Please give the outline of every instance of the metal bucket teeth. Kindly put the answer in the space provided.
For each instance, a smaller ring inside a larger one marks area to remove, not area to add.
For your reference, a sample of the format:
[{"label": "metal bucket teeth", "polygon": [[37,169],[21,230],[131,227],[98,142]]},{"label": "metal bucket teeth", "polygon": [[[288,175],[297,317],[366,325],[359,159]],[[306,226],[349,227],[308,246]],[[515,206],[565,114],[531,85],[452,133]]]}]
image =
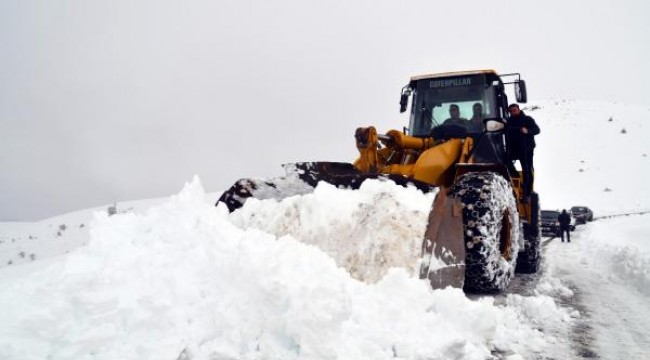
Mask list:
[{"label": "metal bucket teeth", "polygon": [[414,186],[426,193],[435,188],[434,186],[404,177],[400,175],[372,174],[360,172],[351,163],[327,162],[302,162],[282,165],[287,175],[268,179],[240,179],[228,190],[222,194],[217,203],[222,202],[227,206],[231,213],[242,206],[248,198],[267,199],[271,198],[280,200],[290,196],[311,193],[321,180],[340,188],[358,189],[365,180],[370,179],[390,180],[401,186]]}]

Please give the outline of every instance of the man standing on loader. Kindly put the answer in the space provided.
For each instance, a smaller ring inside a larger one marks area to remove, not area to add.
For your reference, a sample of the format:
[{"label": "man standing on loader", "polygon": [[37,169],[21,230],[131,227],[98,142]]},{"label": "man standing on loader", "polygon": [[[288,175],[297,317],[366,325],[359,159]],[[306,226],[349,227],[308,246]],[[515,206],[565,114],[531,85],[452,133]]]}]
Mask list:
[{"label": "man standing on loader", "polygon": [[524,199],[528,199],[532,192],[533,178],[533,155],[535,144],[534,136],[540,133],[540,129],[533,118],[527,115],[520,109],[518,104],[512,104],[507,108],[510,115],[507,126],[508,152],[509,158],[513,161],[519,159],[523,173]]}]

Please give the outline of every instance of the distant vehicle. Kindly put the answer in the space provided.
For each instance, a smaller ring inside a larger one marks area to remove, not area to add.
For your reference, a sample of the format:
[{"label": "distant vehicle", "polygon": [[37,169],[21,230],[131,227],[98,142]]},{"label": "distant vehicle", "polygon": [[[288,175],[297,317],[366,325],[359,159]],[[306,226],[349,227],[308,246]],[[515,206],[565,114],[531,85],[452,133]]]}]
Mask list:
[{"label": "distant vehicle", "polygon": [[542,235],[547,236],[551,235],[552,236],[560,236],[560,225],[558,219],[560,212],[551,210],[541,210],[541,227]]},{"label": "distant vehicle", "polygon": [[[541,227],[542,235],[547,236],[560,236],[560,224],[558,218],[561,212],[553,210],[541,210]],[[571,212],[568,212],[571,217],[570,228],[571,232],[575,230],[576,223],[576,219]]]},{"label": "distant vehicle", "polygon": [[587,207],[581,206],[573,206],[570,211],[573,216],[576,220],[577,225],[578,224],[584,224],[589,221],[593,221],[593,214],[592,210]]}]

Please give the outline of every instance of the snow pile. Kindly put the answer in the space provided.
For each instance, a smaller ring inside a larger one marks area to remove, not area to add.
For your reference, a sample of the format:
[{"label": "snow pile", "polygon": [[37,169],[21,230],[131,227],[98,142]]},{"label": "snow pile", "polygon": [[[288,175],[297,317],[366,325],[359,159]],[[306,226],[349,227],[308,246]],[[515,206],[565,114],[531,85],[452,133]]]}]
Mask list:
[{"label": "snow pile", "polygon": [[[169,201],[142,214],[128,213],[110,217],[99,213],[91,227],[89,244],[66,256],[0,271],[3,290],[0,294],[0,358],[15,359],[334,359],[406,359],[421,358],[444,359],[485,359],[497,354],[516,357],[544,351],[563,337],[570,320],[566,310],[557,308],[548,297],[507,296],[508,306],[496,306],[492,297],[471,301],[458,289],[431,291],[427,283],[411,276],[407,270],[394,268],[376,283],[357,282],[324,251],[296,240],[290,235],[277,237],[260,228],[241,229],[231,222],[231,215],[207,201],[198,180]],[[393,205],[385,209],[390,215],[381,222],[405,222],[397,214],[424,211],[419,201],[397,200],[415,195],[408,189],[386,189],[382,183],[360,189],[356,204],[348,198],[349,219],[340,218],[340,229],[355,226],[354,209],[372,201]],[[284,200],[288,204],[252,203],[254,207],[276,206],[302,214],[302,227],[311,228],[303,234],[326,234],[317,219],[309,217],[315,206],[331,199],[352,197],[347,191],[323,187],[312,195]],[[393,231],[407,242],[420,224],[411,224]]]},{"label": "snow pile", "polygon": [[564,285],[560,279],[555,277],[552,270],[547,269],[545,276],[536,287],[535,291],[539,294],[545,295],[557,298],[570,299],[574,296],[574,292],[570,289]]},{"label": "snow pile", "polygon": [[288,235],[301,242],[316,245],[330,256],[335,259],[338,265],[344,267],[357,279],[374,282],[384,276],[390,267],[399,267],[407,269],[410,275],[417,273],[423,237],[428,220],[428,216],[435,193],[424,194],[413,187],[404,188],[385,181],[369,180],[363,183],[359,191],[338,188],[321,181],[312,194],[287,198],[282,201],[250,199],[242,210],[234,212],[230,217],[231,222],[242,229],[255,228],[278,237]]},{"label": "snow pile", "polygon": [[649,218],[645,216],[634,216],[612,219],[605,222],[596,222],[586,229],[583,235],[584,241],[579,242],[585,256],[593,259],[585,259],[582,261],[593,261],[601,265],[606,272],[614,275],[620,282],[632,287],[645,294],[650,296],[650,245],[647,240],[650,233],[646,224],[639,221],[639,218]]}]

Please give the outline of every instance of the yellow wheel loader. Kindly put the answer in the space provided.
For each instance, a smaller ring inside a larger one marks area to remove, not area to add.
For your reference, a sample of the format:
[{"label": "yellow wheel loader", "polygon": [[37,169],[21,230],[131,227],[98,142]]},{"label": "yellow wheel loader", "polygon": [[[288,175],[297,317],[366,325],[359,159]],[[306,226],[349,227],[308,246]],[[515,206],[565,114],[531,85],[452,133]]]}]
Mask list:
[{"label": "yellow wheel loader", "polygon": [[284,165],[286,176],[265,180],[241,179],[219,198],[231,211],[235,211],[250,197],[280,199],[291,195],[309,193],[321,180],[339,187],[357,189],[365,179],[384,179],[403,186],[414,186],[425,192],[437,190],[422,245],[420,277],[428,280],[433,288],[460,287],[466,291],[486,293],[502,291],[507,287],[515,272],[536,273],[540,260],[539,199],[536,193],[525,194],[522,174],[508,157],[508,102],[505,90],[506,85],[513,85],[517,102],[526,103],[526,86],[519,74],[498,75],[493,69],[425,75],[413,77],[401,91],[400,112],[406,112],[410,100],[410,125],[402,131],[394,130],[379,135],[374,127],[357,128],[355,136],[359,156],[353,163],[309,162]]}]

